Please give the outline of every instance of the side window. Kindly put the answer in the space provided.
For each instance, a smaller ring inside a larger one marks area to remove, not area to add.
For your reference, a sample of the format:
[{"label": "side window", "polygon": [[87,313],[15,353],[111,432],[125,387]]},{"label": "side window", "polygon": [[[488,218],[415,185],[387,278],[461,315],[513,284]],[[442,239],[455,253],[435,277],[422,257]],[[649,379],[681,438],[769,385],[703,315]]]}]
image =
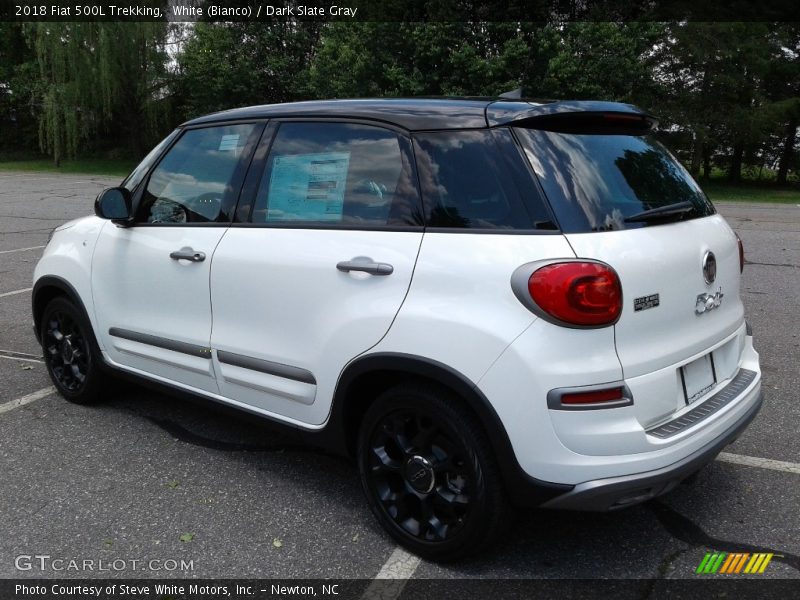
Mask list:
[{"label": "side window", "polygon": [[281,124],[272,145],[250,219],[252,223],[302,226],[343,227],[422,226],[422,217],[415,185],[409,142],[388,130],[374,126],[344,123],[287,122]]},{"label": "side window", "polygon": [[427,227],[462,229],[511,229],[526,230],[555,228],[531,177],[527,176],[511,162],[522,160],[508,131],[472,130],[468,131],[446,131],[414,135],[415,152],[420,174],[421,187],[425,209]]},{"label": "side window", "polygon": [[238,191],[246,166],[242,158],[248,154],[262,126],[254,124],[242,124],[187,130],[162,159],[151,175],[137,210],[136,222],[142,223],[165,224],[228,222],[237,199]]},{"label": "side window", "polygon": [[180,131],[176,129],[160,142],[156,147],[151,150],[139,164],[125,179],[121,185],[131,192],[139,185],[146,175],[150,168],[161,154],[162,150],[166,147],[179,135]]}]

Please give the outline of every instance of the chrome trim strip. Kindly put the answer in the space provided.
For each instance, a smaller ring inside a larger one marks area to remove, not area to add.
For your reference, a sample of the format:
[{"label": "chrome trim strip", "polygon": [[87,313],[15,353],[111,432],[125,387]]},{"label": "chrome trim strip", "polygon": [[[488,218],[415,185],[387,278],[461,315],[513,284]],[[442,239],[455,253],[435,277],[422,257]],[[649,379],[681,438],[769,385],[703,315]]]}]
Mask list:
[{"label": "chrome trim strip", "polygon": [[289,379],[313,385],[316,385],[316,381],[312,373],[305,369],[280,363],[245,356],[225,351],[217,350],[217,357],[220,363],[227,364]]},{"label": "chrome trim strip", "polygon": [[211,350],[210,348],[142,333],[115,327],[111,327],[107,333],[112,336],[157,347],[176,352],[210,360],[211,358]]},{"label": "chrome trim strip", "polygon": [[757,377],[757,372],[741,368],[727,386],[699,404],[691,410],[668,422],[646,431],[647,434],[662,439],[666,439],[678,434],[684,430],[699,423],[712,415],[740,396],[744,391]]}]

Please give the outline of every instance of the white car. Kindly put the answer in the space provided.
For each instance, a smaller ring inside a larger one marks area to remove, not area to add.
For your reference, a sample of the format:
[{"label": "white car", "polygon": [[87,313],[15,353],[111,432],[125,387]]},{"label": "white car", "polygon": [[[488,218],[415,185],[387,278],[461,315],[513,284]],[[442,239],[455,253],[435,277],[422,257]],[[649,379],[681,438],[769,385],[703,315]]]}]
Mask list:
[{"label": "white car", "polygon": [[663,494],[710,461],[747,426],[761,406],[760,367],[739,295],[743,253],[741,242],[680,164],[651,135],[656,120],[633,106],[604,102],[545,102],[438,99],[383,99],[309,102],[251,107],[201,117],[176,128],[121,184],[98,195],[93,215],[56,228],[34,273],[33,316],[50,375],[65,399],[82,404],[102,398],[107,375],[126,373],[251,413],[304,433],[310,443],[355,456],[372,511],[395,540],[424,557],[442,560],[463,556],[498,538],[513,506],[605,510],[625,507]]}]

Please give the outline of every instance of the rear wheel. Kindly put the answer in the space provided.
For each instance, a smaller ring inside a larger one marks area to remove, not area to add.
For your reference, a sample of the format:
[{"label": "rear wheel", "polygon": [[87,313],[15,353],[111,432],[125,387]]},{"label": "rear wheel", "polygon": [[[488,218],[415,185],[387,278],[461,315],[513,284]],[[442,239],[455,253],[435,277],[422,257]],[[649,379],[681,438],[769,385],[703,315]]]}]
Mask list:
[{"label": "rear wheel", "polygon": [[423,557],[435,560],[451,560],[483,550],[502,535],[510,510],[492,451],[484,432],[472,415],[462,408],[457,398],[442,390],[424,386],[408,385],[394,388],[382,394],[369,409],[364,418],[359,438],[359,463],[362,485],[373,512],[389,534],[408,549]]},{"label": "rear wheel", "polygon": [[41,322],[41,337],[45,364],[51,379],[59,392],[65,399],[78,404],[88,404],[98,401],[107,378],[99,366],[99,359],[94,349],[96,347],[90,325],[81,312],[71,301],[63,297],[59,297],[52,300],[45,308]]}]

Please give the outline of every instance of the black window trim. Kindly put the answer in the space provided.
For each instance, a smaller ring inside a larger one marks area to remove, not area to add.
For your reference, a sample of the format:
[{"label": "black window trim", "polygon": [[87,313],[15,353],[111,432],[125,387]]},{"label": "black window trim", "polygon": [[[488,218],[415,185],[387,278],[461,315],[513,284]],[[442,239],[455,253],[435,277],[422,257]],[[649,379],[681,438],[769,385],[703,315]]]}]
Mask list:
[{"label": "black window trim", "polygon": [[[188,131],[211,128],[251,124],[257,126],[253,133],[253,139],[249,140],[239,164],[237,166],[246,164],[231,212],[235,216],[238,205],[241,200],[241,193],[256,150],[267,127],[270,119],[258,118],[254,119],[235,119],[227,121],[218,121],[178,127],[178,134],[156,159],[132,195],[132,215],[137,214],[143,194],[149,184],[152,175],[166,156]],[[230,221],[183,223],[149,223],[132,221],[127,227],[131,228],[140,227],[154,227],[158,228],[171,227],[230,227],[234,217],[232,216]]]},{"label": "black window trim", "polygon": [[[425,231],[425,225],[359,225],[353,224],[332,226],[324,223],[293,223],[289,222],[255,223],[251,221],[258,191],[266,169],[273,145],[282,124],[295,122],[327,124],[336,123],[363,125],[391,131],[398,137],[401,153],[408,153],[412,171],[411,176],[417,196],[418,207],[424,216],[418,171],[413,145],[409,131],[395,125],[381,121],[361,118],[331,117],[317,116],[319,117],[277,117],[270,119],[255,150],[248,172],[245,178],[234,214],[234,221],[228,225],[235,228],[249,228],[338,231],[375,231],[419,233]],[[245,206],[247,211],[246,221],[241,220],[240,213]]]},{"label": "black window trim", "polygon": [[[177,224],[165,223],[131,223],[128,227],[224,227],[359,231],[414,232],[444,233],[462,235],[476,234],[485,235],[559,235],[563,233],[541,184],[526,156],[513,126],[478,127],[457,129],[427,129],[412,132],[397,125],[376,119],[316,116],[312,117],[245,118],[208,122],[191,125],[181,125],[174,129],[180,132],[162,151],[132,194],[133,210],[137,209],[152,174],[166,155],[187,131],[215,127],[243,124],[264,125],[249,154],[248,161],[230,222],[206,222]],[[249,221],[260,181],[280,124],[286,122],[349,123],[378,127],[394,132],[401,138],[408,140],[412,159],[413,178],[420,205],[424,212],[418,166],[413,139],[416,134],[462,131],[479,131],[505,129],[509,131],[518,151],[522,154],[523,163],[557,229],[454,228],[422,226],[401,226],[353,225],[333,227],[322,224],[291,225],[279,223],[253,223]],[[244,205],[248,207],[247,221],[240,220],[239,212]]]}]

